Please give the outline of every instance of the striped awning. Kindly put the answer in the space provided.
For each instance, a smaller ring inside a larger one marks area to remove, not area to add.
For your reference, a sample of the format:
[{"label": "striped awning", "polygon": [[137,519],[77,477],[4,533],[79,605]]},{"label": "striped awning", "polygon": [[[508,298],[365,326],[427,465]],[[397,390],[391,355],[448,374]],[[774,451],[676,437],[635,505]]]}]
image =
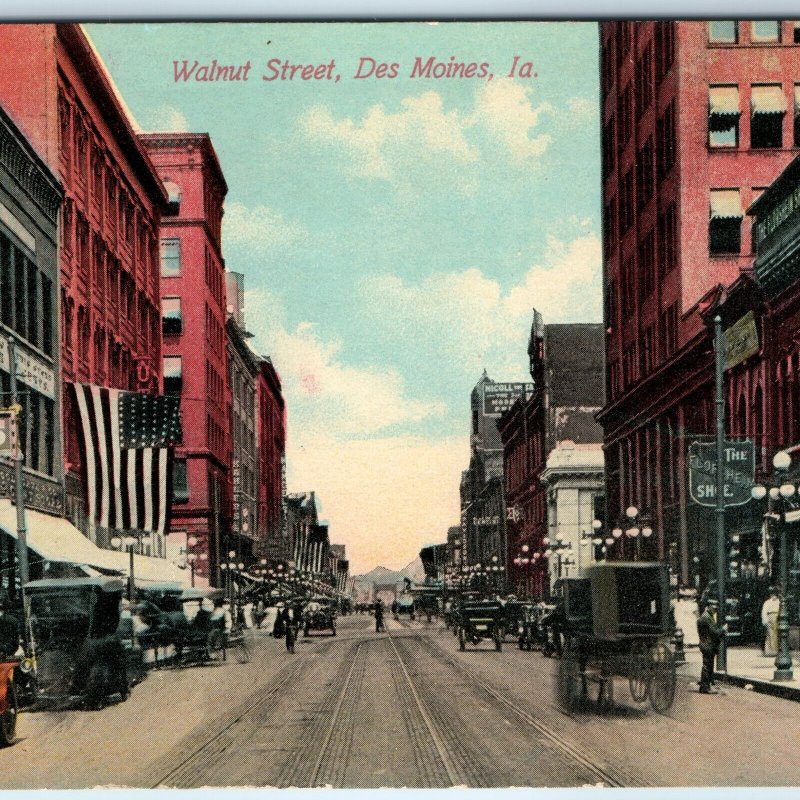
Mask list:
[{"label": "striped awning", "polygon": [[768,85],[766,86],[753,86],[751,96],[751,106],[754,114],[761,114],[784,113],[786,110],[786,98],[783,92],[781,85]]},{"label": "striped awning", "polygon": [[739,106],[739,91],[737,86],[717,86],[709,88],[709,113],[712,115],[739,115],[740,111]]},{"label": "striped awning", "polygon": [[743,212],[739,190],[712,190],[710,193],[710,217],[712,220],[717,219],[724,219],[743,218]]}]

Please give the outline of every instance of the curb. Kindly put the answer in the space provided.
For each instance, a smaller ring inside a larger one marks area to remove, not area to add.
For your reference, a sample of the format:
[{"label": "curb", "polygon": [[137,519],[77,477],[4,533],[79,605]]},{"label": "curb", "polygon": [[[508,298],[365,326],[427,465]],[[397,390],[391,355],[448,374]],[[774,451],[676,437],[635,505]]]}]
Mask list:
[{"label": "curb", "polygon": [[800,688],[785,685],[778,682],[765,681],[733,675],[726,673],[715,672],[714,675],[715,680],[743,688],[747,685],[752,686],[753,691],[778,697],[784,699],[800,702]]}]

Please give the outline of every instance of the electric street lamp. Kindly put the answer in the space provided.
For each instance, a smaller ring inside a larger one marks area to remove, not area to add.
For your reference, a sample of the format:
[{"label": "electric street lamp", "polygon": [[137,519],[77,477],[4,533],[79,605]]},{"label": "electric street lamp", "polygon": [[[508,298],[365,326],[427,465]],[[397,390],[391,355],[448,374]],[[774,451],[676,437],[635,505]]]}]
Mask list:
[{"label": "electric street lamp", "polygon": [[128,598],[132,602],[134,599],[135,592],[134,559],[134,548],[139,542],[140,546],[150,543],[151,539],[147,536],[138,537],[134,535],[129,534],[123,537],[115,536],[111,538],[110,542],[111,546],[117,549],[127,549],[129,556]]},{"label": "electric street lamp", "polygon": [[[789,644],[789,626],[787,601],[788,579],[788,565],[786,519],[786,511],[787,501],[797,493],[794,485],[785,480],[785,474],[791,465],[791,456],[786,451],[780,451],[773,457],[773,466],[775,470],[775,483],[771,486],[757,484],[752,487],[751,496],[756,500],[762,500],[768,496],[769,509],[764,518],[769,530],[769,522],[773,520],[779,522],[779,565],[780,599],[778,619],[778,628],[779,644],[773,677],[775,681],[793,680],[793,664]],[[780,503],[780,514],[772,511],[773,503]]]}]

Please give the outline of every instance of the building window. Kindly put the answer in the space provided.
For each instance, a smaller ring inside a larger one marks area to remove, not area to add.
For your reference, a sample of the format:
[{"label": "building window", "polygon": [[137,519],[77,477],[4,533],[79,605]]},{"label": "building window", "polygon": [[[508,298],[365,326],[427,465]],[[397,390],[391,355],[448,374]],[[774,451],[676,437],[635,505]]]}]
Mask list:
[{"label": "building window", "polygon": [[660,259],[658,260],[659,276],[663,277],[671,272],[677,264],[677,216],[674,202],[659,216],[658,225],[658,234],[660,250]]},{"label": "building window", "polygon": [[172,277],[179,276],[181,271],[181,256],[180,239],[176,238],[160,239],[160,250],[161,272],[161,277]]},{"label": "building window", "polygon": [[752,85],[751,104],[751,145],[752,149],[782,148],[783,144],[782,130],[783,124],[783,118],[786,108],[786,101],[781,85]]},{"label": "building window", "polygon": [[639,298],[642,302],[653,293],[655,282],[655,260],[654,253],[655,239],[652,229],[645,237],[638,247],[638,279]]},{"label": "building window", "polygon": [[709,108],[708,125],[709,147],[727,147],[734,148],[738,147],[739,125],[739,93],[738,86],[709,86]]},{"label": "building window", "polygon": [[189,501],[190,497],[186,459],[176,458],[173,462],[172,487],[173,502],[178,503],[185,503]]},{"label": "building window", "polygon": [[181,194],[181,190],[179,186],[169,179],[164,179],[164,187],[168,196],[168,204],[163,216],[176,216],[180,213]]},{"label": "building window", "polygon": [[735,21],[709,21],[708,27],[709,42],[713,43],[734,44],[738,42],[738,23]]},{"label": "building window", "polygon": [[622,308],[623,314],[631,313],[635,310],[636,288],[636,284],[635,263],[633,258],[629,257],[623,262],[621,274]]},{"label": "building window", "polygon": [[743,215],[739,190],[710,190],[709,255],[722,255],[739,254],[741,249],[741,224]]},{"label": "building window", "polygon": [[604,127],[603,134],[603,169],[606,176],[612,172],[615,166],[617,145],[616,134],[616,119],[613,115]]},{"label": "building window", "polygon": [[643,374],[648,374],[656,368],[658,359],[658,355],[656,347],[656,338],[655,325],[651,325],[644,330],[642,352],[642,370]]},{"label": "building window", "polygon": [[677,350],[677,303],[673,303],[662,312],[660,319],[660,336],[663,358],[665,359]]},{"label": "building window", "polygon": [[162,333],[165,335],[180,335],[182,331],[181,297],[164,297],[162,300]]},{"label": "building window", "polygon": [[676,151],[676,137],[675,124],[674,101],[671,101],[664,110],[663,116],[658,119],[656,129],[657,161],[658,178],[663,179],[668,175],[675,163]]},{"label": "building window", "polygon": [[617,210],[617,200],[614,196],[605,207],[604,212],[605,235],[606,253],[611,253],[616,246],[617,242],[618,227]]},{"label": "building window", "polygon": [[752,41],[756,43],[771,42],[780,42],[780,22],[768,20],[752,21],[751,35]]},{"label": "building window", "polygon": [[657,84],[663,79],[673,64],[675,51],[674,40],[674,22],[656,22],[654,35],[655,43],[655,75]]},{"label": "building window", "polygon": [[179,394],[182,390],[182,358],[179,356],[165,356],[163,360],[164,390],[165,394]]},{"label": "building window", "polygon": [[649,137],[637,155],[637,207],[639,211],[646,205],[652,196],[654,191],[654,150],[652,137]]},{"label": "building window", "polygon": [[623,235],[632,227],[634,220],[634,208],[633,171],[629,170],[623,178],[621,186],[620,207],[621,229],[621,235]]},{"label": "building window", "polygon": [[793,122],[794,136],[794,147],[800,147],[800,84],[794,84],[794,118]]},{"label": "building window", "polygon": [[796,44],[800,44],[800,21],[793,21],[793,42]]},{"label": "building window", "polygon": [[646,47],[639,60],[637,65],[636,82],[636,108],[637,118],[640,118],[649,106],[652,98],[652,92],[653,88],[651,79],[652,75],[652,42]]}]

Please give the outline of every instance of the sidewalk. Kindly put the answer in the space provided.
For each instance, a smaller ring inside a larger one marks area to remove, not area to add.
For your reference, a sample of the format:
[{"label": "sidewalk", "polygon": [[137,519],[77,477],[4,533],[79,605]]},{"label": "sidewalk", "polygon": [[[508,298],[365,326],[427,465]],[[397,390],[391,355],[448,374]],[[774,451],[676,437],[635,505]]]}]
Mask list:
[{"label": "sidewalk", "polygon": [[[752,686],[752,690],[800,702],[800,657],[797,652],[792,652],[794,680],[777,682],[772,680],[775,667],[775,656],[763,656],[760,647],[730,647],[727,651],[727,673],[715,673],[716,680],[741,687]],[[687,647],[685,651],[687,663],[679,669],[685,674],[699,678],[702,660],[698,647]]]}]

